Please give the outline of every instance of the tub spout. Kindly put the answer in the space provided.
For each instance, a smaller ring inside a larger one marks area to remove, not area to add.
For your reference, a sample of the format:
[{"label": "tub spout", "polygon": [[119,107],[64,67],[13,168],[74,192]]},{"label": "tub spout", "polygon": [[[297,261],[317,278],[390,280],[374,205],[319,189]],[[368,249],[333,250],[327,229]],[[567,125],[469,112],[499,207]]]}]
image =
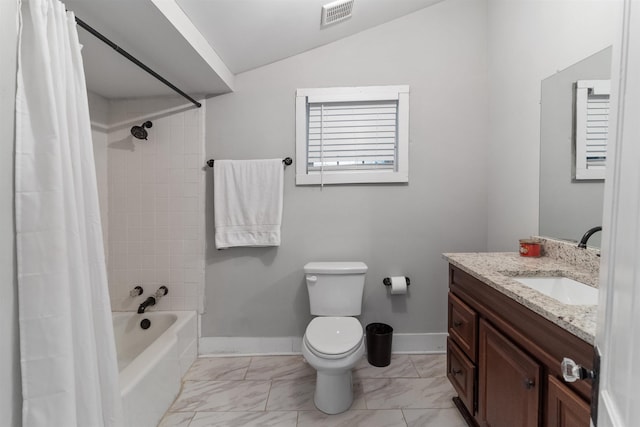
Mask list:
[{"label": "tub spout", "polygon": [[140,314],[145,312],[146,308],[150,306],[152,306],[156,304],[156,299],[153,297],[148,297],[139,307],[137,312]]}]

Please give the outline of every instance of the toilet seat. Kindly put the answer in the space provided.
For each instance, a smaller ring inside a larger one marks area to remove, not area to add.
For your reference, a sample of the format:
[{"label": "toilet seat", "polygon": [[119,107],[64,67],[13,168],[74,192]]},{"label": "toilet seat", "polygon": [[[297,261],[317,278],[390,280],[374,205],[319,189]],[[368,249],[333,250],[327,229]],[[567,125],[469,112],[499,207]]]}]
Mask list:
[{"label": "toilet seat", "polygon": [[316,317],[308,325],[305,333],[304,340],[309,350],[314,354],[319,357],[327,359],[336,359],[346,357],[358,349],[363,341],[363,330],[359,321],[353,317]]}]

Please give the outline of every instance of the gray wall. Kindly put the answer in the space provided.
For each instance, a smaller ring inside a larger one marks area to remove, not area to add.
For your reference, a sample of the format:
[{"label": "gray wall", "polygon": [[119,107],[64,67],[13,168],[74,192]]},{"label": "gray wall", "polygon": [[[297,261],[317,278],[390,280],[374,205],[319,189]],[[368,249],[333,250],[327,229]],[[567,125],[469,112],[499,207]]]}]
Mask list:
[{"label": "gray wall", "polygon": [[[578,80],[609,79],[611,70],[611,48],[607,48],[553,75],[542,81],[541,108],[540,196],[540,234],[563,239],[578,240],[591,227],[602,224],[604,181],[574,181],[572,178],[573,150],[574,105],[575,101],[573,84]],[[596,234],[589,242],[590,246],[599,242],[600,234]]]},{"label": "gray wall", "polygon": [[488,0],[488,32],[489,117],[488,210],[488,235],[487,250],[492,251],[515,251],[518,246],[518,239],[538,233],[540,125],[540,84],[543,79],[612,44],[620,22],[617,12],[622,2],[608,1],[590,1]]},{"label": "gray wall", "polygon": [[8,426],[21,426],[21,403],[22,405],[19,355],[17,293],[17,285],[15,261],[15,235],[13,194],[14,136],[14,121],[17,26],[17,1],[0,1],[0,160],[0,241],[0,279],[2,295],[0,301],[0,424]]},{"label": "gray wall", "polygon": [[[295,156],[294,98],[296,88],[410,84],[410,181],[408,185],[359,185],[295,187],[294,166],[286,168],[282,244],[279,248],[234,248],[216,252],[213,239],[212,178],[208,175],[207,198],[206,312],[202,319],[202,336],[301,336],[310,318],[307,292],[301,267],[308,261],[363,260],[368,266],[362,322],[379,321],[390,323],[398,333],[442,332],[446,331],[447,263],[440,257],[443,251],[481,251],[486,249],[487,207],[486,156],[487,138],[486,3],[480,1],[450,0],[334,43],[236,76],[236,92],[207,100],[206,149],[208,157],[239,159]],[[382,282],[384,276],[409,275],[413,281],[408,295],[390,297]]]}]

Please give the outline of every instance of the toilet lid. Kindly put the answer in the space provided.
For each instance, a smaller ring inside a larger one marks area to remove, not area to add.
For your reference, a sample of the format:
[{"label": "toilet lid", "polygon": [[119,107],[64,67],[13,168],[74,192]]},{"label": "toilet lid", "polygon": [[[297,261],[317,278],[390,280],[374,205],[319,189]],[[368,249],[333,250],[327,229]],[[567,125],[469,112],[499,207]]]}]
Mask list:
[{"label": "toilet lid", "polygon": [[348,352],[361,343],[363,335],[363,330],[359,321],[353,317],[315,317],[309,324],[306,330],[305,335],[307,343],[317,351],[324,354],[340,354]]}]

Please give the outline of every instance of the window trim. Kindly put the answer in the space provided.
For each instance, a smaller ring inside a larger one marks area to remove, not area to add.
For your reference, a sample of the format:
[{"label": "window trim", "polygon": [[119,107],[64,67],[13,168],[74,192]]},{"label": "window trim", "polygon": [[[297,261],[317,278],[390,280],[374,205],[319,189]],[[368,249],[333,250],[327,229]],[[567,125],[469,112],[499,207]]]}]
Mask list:
[{"label": "window trim", "polygon": [[[400,85],[398,86],[338,87],[330,88],[317,88],[297,89],[296,94],[296,185],[321,185],[371,183],[408,183],[409,115],[409,85]],[[307,103],[333,102],[383,101],[387,100],[398,100],[397,119],[397,144],[395,164],[395,171],[383,171],[353,170],[346,172],[328,172],[320,174],[309,174],[307,170],[307,122]]]}]

